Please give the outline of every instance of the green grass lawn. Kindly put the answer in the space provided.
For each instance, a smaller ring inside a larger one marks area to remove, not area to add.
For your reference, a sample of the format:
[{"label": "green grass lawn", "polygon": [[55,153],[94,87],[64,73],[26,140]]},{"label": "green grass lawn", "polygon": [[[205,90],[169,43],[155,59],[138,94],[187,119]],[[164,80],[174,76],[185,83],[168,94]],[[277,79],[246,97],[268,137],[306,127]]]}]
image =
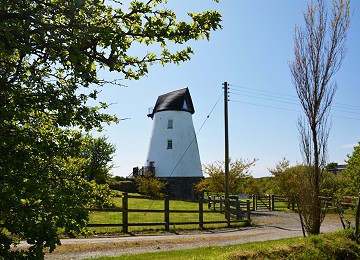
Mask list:
[{"label": "green grass lawn", "polygon": [[150,253],[131,255],[125,255],[117,257],[109,257],[97,258],[97,260],[124,260],[128,259],[134,260],[151,259],[155,260],[168,259],[186,260],[193,259],[227,259],[231,260],[240,259],[360,259],[360,246],[354,241],[353,230],[344,230],[342,231],[314,236],[285,239],[270,241],[241,244],[241,245],[214,247],[206,247],[197,249],[159,252],[155,253]]}]

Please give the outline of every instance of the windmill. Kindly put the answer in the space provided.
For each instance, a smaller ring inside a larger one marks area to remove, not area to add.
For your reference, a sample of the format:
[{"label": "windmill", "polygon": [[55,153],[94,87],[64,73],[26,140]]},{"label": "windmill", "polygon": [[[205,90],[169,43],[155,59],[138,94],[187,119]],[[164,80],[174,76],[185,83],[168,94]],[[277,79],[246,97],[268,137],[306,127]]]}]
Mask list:
[{"label": "windmill", "polygon": [[167,193],[170,197],[178,199],[195,199],[194,187],[203,177],[198,146],[192,118],[195,111],[188,88],[183,88],[159,96],[153,109],[150,109],[148,116],[153,120],[153,124],[150,141],[145,167],[155,174],[155,176],[168,182]]}]

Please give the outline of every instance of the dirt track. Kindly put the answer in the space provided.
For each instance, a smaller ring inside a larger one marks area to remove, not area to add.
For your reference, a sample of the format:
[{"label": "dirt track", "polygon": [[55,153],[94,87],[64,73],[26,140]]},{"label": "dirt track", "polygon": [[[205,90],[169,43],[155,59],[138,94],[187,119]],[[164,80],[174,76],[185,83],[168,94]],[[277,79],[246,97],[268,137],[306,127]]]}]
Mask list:
[{"label": "dirt track", "polygon": [[[46,255],[46,259],[50,260],[67,259],[75,259],[94,258],[104,256],[115,256],[125,254],[135,254],[145,252],[151,252],[173,250],[180,250],[201,247],[231,245],[249,242],[272,240],[283,238],[302,236],[302,231],[298,215],[294,213],[290,213],[264,210],[252,213],[253,227],[230,229],[226,229],[186,233],[162,235],[151,235],[128,236],[112,238],[72,239],[66,239],[62,240],[62,246],[54,252]],[[341,223],[337,215],[328,215],[325,219],[322,225],[321,232],[326,233],[342,229]],[[82,250],[75,252],[62,252],[71,248],[79,248]]]}]

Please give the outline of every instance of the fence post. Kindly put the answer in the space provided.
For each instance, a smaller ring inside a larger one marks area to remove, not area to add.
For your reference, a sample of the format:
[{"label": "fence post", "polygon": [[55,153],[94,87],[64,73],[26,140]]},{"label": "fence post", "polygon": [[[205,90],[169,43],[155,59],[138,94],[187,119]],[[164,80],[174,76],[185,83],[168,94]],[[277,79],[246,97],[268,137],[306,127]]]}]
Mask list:
[{"label": "fence post", "polygon": [[164,211],[165,217],[164,215],[165,219],[165,231],[170,231],[170,221],[169,204],[169,198],[167,197],[165,197],[164,202]]},{"label": "fence post", "polygon": [[231,226],[230,221],[230,202],[229,198],[226,198],[225,201],[225,217],[227,221],[227,227],[230,227]]},{"label": "fence post", "polygon": [[236,201],[236,219],[239,220],[241,219],[241,210],[239,198],[237,196]]},{"label": "fence post", "polygon": [[252,196],[252,202],[253,210],[254,212],[257,208],[256,203],[256,196],[254,193]]},{"label": "fence post", "polygon": [[122,215],[123,231],[125,233],[128,233],[128,195],[127,193],[123,193],[122,202],[122,210],[123,208]]},{"label": "fence post", "polygon": [[276,211],[275,210],[275,195],[271,195],[271,206],[272,210]]},{"label": "fence post", "polygon": [[247,203],[247,219],[250,223],[250,212],[251,214],[250,205],[250,201],[248,198],[246,205]]},{"label": "fence post", "polygon": [[271,196],[272,195],[268,194],[268,199],[269,209],[271,212],[272,209],[272,205]]},{"label": "fence post", "polygon": [[203,227],[203,198],[200,198],[199,201],[199,227],[202,231]]}]

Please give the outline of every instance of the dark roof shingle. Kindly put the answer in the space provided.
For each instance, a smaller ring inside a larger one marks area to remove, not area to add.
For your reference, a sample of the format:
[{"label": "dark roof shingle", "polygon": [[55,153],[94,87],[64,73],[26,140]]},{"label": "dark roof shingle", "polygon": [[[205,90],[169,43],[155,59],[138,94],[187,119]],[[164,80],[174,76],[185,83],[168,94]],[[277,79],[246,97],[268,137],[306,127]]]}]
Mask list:
[{"label": "dark roof shingle", "polygon": [[170,110],[175,111],[186,111],[192,114],[196,113],[195,112],[191,97],[188,88],[184,88],[182,89],[176,90],[159,96],[157,100],[154,108],[151,114],[148,114],[149,117],[153,118],[154,114],[157,112]]}]

